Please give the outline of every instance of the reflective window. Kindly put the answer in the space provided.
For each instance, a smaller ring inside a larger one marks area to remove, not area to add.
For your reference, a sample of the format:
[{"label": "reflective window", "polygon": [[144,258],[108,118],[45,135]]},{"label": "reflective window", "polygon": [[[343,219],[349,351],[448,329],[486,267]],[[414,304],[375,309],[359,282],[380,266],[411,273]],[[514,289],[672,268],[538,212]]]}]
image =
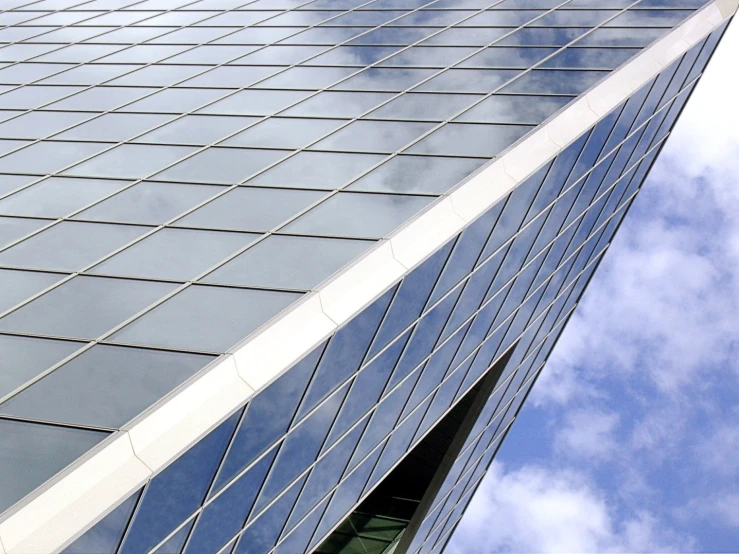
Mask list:
[{"label": "reflective window", "polygon": [[556,48],[522,48],[500,47],[492,47],[478,53],[461,63],[459,67],[502,68],[516,68],[525,69],[530,67],[557,51]]},{"label": "reflective window", "polygon": [[296,91],[277,91],[245,90],[229,96],[200,110],[199,113],[225,115],[250,115],[257,116],[270,115],[280,111],[304,98],[309,93]]},{"label": "reflective window", "polygon": [[82,347],[85,343],[7,335],[0,335],[0,348],[3,353],[3,358],[0,364],[0,399],[30,381]]},{"label": "reflective window", "polygon": [[91,114],[81,113],[53,112],[30,112],[15,118],[0,123],[0,138],[25,139],[35,139],[44,138],[78,123],[89,118]]},{"label": "reflective window", "polygon": [[156,114],[127,114],[109,113],[77,126],[58,135],[54,138],[63,139],[120,142],[127,140],[152,128],[161,125],[172,117]]},{"label": "reflective window", "polygon": [[383,159],[383,155],[316,152],[300,152],[269,170],[249,181],[250,185],[332,190],[341,187]]},{"label": "reflective window", "polygon": [[265,168],[288,154],[288,152],[276,150],[222,148],[213,147],[198,153],[191,157],[156,175],[157,179],[181,181],[226,184],[234,184],[242,182],[255,173]]},{"label": "reflective window", "polygon": [[4,438],[0,443],[0,475],[4,484],[0,489],[0,510],[5,510],[105,438],[107,433],[0,419],[0,434]]},{"label": "reflective window", "polygon": [[455,120],[466,122],[495,123],[513,123],[538,125],[570,102],[573,98],[560,96],[502,95],[493,95],[460,116]]},{"label": "reflective window", "polygon": [[132,513],[140,495],[140,491],[137,491],[65,549],[63,554],[87,554],[91,552],[112,552],[116,551],[125,531]]},{"label": "reflective window", "polygon": [[102,202],[78,214],[79,219],[99,221],[112,221],[129,223],[162,224],[185,212],[206,200],[222,192],[223,188],[214,186],[151,182],[141,182]]},{"label": "reflective window", "polygon": [[259,119],[250,117],[205,116],[201,115],[189,115],[177,119],[168,124],[158,128],[136,139],[137,142],[143,142],[169,144],[198,145],[202,146],[214,143],[227,136],[250,125]]},{"label": "reflective window", "polygon": [[207,356],[101,345],[97,345],[62,366],[0,406],[0,413],[20,418],[37,419],[54,422],[112,428],[118,428],[143,411],[183,382],[213,359]]},{"label": "reflective window", "polygon": [[242,233],[164,228],[93,268],[90,272],[94,274],[137,277],[181,281],[187,281],[195,278],[256,239],[260,235],[249,233]]},{"label": "reflective window", "polygon": [[47,225],[48,221],[36,219],[0,217],[0,247],[3,247]]},{"label": "reflective window", "polygon": [[207,276],[203,281],[215,283],[274,288],[303,289],[312,289],[332,274],[366,250],[372,242],[341,239],[329,239],[272,235],[244,252],[234,259]]},{"label": "reflective window", "polygon": [[64,221],[31,237],[0,253],[0,263],[5,266],[66,271],[79,271],[95,261],[139,237],[150,229],[146,227]]},{"label": "reflective window", "polygon": [[413,215],[431,202],[434,198],[417,196],[380,194],[367,194],[343,192],[331,197],[286,227],[284,231],[297,233],[364,238],[383,238]]},{"label": "reflective window", "polygon": [[496,125],[451,123],[445,125],[409,148],[408,152],[422,154],[492,157],[497,155],[533,128],[528,126],[516,125]]},{"label": "reflective window", "polygon": [[513,79],[520,74],[519,70],[504,69],[500,70],[482,69],[450,69],[420,85],[417,90],[427,92],[462,92],[487,94]]},{"label": "reflective window", "polygon": [[145,112],[168,113],[178,114],[194,110],[204,106],[228,94],[228,91],[211,89],[199,89],[171,88],[166,89],[119,109],[119,111],[134,112]]},{"label": "reflective window", "polygon": [[331,87],[337,90],[370,91],[395,91],[399,92],[408,89],[437,72],[432,69],[410,68],[379,68],[375,67],[362,71],[343,81]]},{"label": "reflective window", "polygon": [[384,119],[392,119],[438,121],[443,121],[452,117],[479,100],[481,96],[465,94],[432,94],[406,93],[371,113],[366,117]]},{"label": "reflective window", "polygon": [[641,51],[639,49],[623,48],[567,48],[543,63],[540,67],[545,68],[576,69],[615,69],[632,57]]},{"label": "reflective window", "polygon": [[125,144],[114,148],[87,161],[68,169],[64,173],[68,175],[91,177],[130,178],[144,178],[154,173],[192,152],[196,149],[182,146],[162,146]]},{"label": "reflective window", "polygon": [[202,286],[191,286],[181,292],[113,335],[112,340],[125,343],[214,352],[225,352],[302,295],[295,293]]},{"label": "reflective window", "polygon": [[351,152],[379,152],[392,153],[410,143],[434,127],[432,123],[386,121],[356,121],[315,144],[310,148],[317,150],[337,150]]},{"label": "reflective window", "polygon": [[198,209],[176,222],[176,225],[220,229],[247,231],[270,231],[325,196],[325,193],[314,191],[289,189],[285,190],[248,187],[241,187],[232,190]]},{"label": "reflective window", "polygon": [[297,116],[351,118],[359,116],[391,98],[393,94],[381,93],[343,92],[323,92],[287,110],[284,115]]},{"label": "reflective window", "polygon": [[454,186],[482,165],[484,160],[465,158],[439,157],[400,155],[393,158],[372,171],[349,186],[348,190],[383,192],[391,192],[409,194],[419,193],[434,194],[442,194],[447,192]]},{"label": "reflective window", "polygon": [[175,285],[164,283],[79,276],[54,289],[19,309],[0,319],[0,330],[32,334],[62,337],[94,339],[121,323],[174,289]]},{"label": "reflective window", "polygon": [[85,158],[93,155],[110,146],[103,144],[72,142],[60,142],[46,141],[36,143],[0,158],[0,171],[11,173],[32,173],[40,175],[52,174]]},{"label": "reflective window", "polygon": [[560,70],[534,70],[518,78],[512,83],[504,87],[503,91],[507,93],[554,94],[577,95],[585,91],[606,76],[609,72],[592,70],[582,71]]},{"label": "reflective window", "polygon": [[226,140],[223,144],[227,145],[260,148],[301,148],[334,130],[346,122],[342,120],[314,119],[282,118],[270,118]]}]

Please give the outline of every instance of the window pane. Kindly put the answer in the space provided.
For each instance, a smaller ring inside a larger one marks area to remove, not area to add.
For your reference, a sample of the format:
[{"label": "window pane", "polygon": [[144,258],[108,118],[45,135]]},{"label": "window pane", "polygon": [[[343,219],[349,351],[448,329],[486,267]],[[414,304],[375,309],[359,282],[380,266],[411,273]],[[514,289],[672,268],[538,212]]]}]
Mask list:
[{"label": "window pane", "polygon": [[249,184],[266,186],[323,189],[329,190],[339,188],[353,179],[383,159],[383,155],[336,153],[308,152],[301,152],[251,180]]},{"label": "window pane", "polygon": [[271,288],[312,289],[370,247],[374,243],[366,241],[271,235],[206,277],[204,281],[214,283]]},{"label": "window pane", "polygon": [[401,92],[415,85],[436,72],[437,71],[432,69],[412,68],[371,68],[357,74],[342,82],[335,85],[332,88],[339,90],[372,91],[394,91]]},{"label": "window pane", "polygon": [[4,438],[0,443],[0,479],[4,483],[0,490],[0,511],[8,508],[94,446],[106,437],[108,433],[5,420],[0,420],[0,435]]},{"label": "window pane", "polygon": [[0,138],[27,139],[37,139],[46,137],[89,118],[91,114],[86,113],[48,112],[30,112],[0,124]]},{"label": "window pane", "polygon": [[392,94],[383,93],[323,92],[287,110],[284,115],[297,116],[351,118],[359,116],[391,98]]},{"label": "window pane", "polygon": [[203,146],[217,142],[221,139],[255,122],[258,118],[244,117],[188,115],[152,131],[138,138],[135,142],[148,142],[168,144],[179,144]]},{"label": "window pane", "polygon": [[260,235],[248,233],[235,233],[164,228],[91,269],[90,273],[97,274],[185,281],[191,280],[256,239]]},{"label": "window pane", "polygon": [[0,253],[0,263],[5,266],[66,271],[79,271],[90,264],[140,236],[149,230],[145,227],[64,221],[31,237]]},{"label": "window pane", "polygon": [[0,217],[0,247],[3,247],[49,224],[49,221],[36,219],[20,218]]},{"label": "window pane", "polygon": [[150,312],[113,335],[112,340],[126,343],[198,350],[213,352],[225,352],[302,295],[295,293],[240,289],[194,285],[189,287]]},{"label": "window pane", "polygon": [[214,358],[207,356],[101,345],[97,345],[67,363],[0,406],[0,413],[20,418],[38,419],[55,422],[101,427],[118,428],[153,404],[194,374]]},{"label": "window pane", "polygon": [[571,101],[572,97],[493,95],[457,118],[456,121],[489,123],[514,123],[538,125]]},{"label": "window pane", "polygon": [[315,119],[280,118],[270,118],[226,140],[223,144],[227,145],[262,148],[301,148],[334,130],[346,122],[342,120]]},{"label": "window pane", "polygon": [[312,146],[311,149],[322,150],[332,150],[354,152],[379,152],[392,153],[410,143],[434,127],[433,123],[387,121],[355,121],[347,126]]},{"label": "window pane", "polygon": [[438,155],[493,157],[497,155],[533,128],[528,126],[518,125],[498,125],[449,123],[445,125],[410,148],[407,152]]},{"label": "window pane", "polygon": [[344,192],[336,194],[286,227],[284,231],[305,234],[325,235],[364,238],[383,238],[404,222],[431,202],[434,198],[417,196],[378,194],[368,194]]},{"label": "window pane", "polygon": [[239,183],[288,154],[288,151],[274,150],[223,148],[213,147],[199,153],[155,176],[160,179],[195,182],[230,184]]},{"label": "window pane", "polygon": [[349,190],[380,192],[442,194],[447,192],[454,186],[482,165],[486,161],[478,159],[400,155],[393,158],[386,163],[373,170],[348,187]]},{"label": "window pane", "polygon": [[174,284],[117,279],[78,276],[47,293],[23,307],[0,319],[0,330],[24,333],[63,337],[95,339],[176,288]]},{"label": "window pane", "polygon": [[222,187],[175,183],[141,182],[102,202],[80,213],[77,218],[98,221],[110,221],[130,223],[162,224],[185,212],[222,191]]},{"label": "window pane", "polygon": [[60,142],[47,141],[34,144],[28,147],[0,158],[0,171],[11,173],[34,173],[40,175],[52,174],[65,168],[108,147],[110,147],[106,144]]},{"label": "window pane", "polygon": [[247,115],[260,116],[274,114],[306,97],[308,92],[290,91],[276,91],[246,90],[241,91],[200,110],[200,113],[226,115]]},{"label": "window pane", "polygon": [[124,144],[69,169],[63,172],[68,175],[99,177],[126,178],[144,178],[158,171],[195,150],[195,148],[180,146],[163,146]]},{"label": "window pane", "polygon": [[152,128],[162,124],[172,117],[170,116],[155,114],[127,114],[109,113],[77,126],[58,135],[54,138],[65,139],[98,141],[121,142],[125,141]]},{"label": "window pane", "polygon": [[479,100],[481,96],[465,94],[432,94],[406,93],[371,113],[366,117],[384,119],[402,119],[436,121],[443,121],[452,117]]},{"label": "window pane", "polygon": [[520,74],[519,70],[502,69],[498,70],[487,69],[450,69],[420,85],[417,91],[432,92],[474,92],[487,94],[513,79]]},{"label": "window pane", "polygon": [[325,196],[322,192],[302,190],[284,190],[263,188],[239,187],[208,203],[192,213],[177,221],[176,225],[185,226],[246,231],[269,231]]},{"label": "window pane", "polygon": [[0,349],[3,353],[3,358],[0,362],[0,397],[3,397],[37,376],[82,347],[85,343],[7,335],[0,335]]},{"label": "window pane", "polygon": [[[47,288],[62,279],[65,275],[59,274],[14,270],[0,269],[0,313],[12,307]],[[2,379],[2,372],[0,372],[0,379]],[[4,394],[0,391],[0,398]]]}]

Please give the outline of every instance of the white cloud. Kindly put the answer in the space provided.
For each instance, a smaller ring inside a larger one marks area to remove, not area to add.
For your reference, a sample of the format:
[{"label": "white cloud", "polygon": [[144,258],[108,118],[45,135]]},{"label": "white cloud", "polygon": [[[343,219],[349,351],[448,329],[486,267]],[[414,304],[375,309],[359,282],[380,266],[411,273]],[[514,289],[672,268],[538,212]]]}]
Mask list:
[{"label": "white cloud", "polygon": [[654,515],[644,512],[631,514],[621,522],[600,491],[581,474],[563,470],[554,470],[537,466],[528,466],[507,473],[501,463],[494,463],[469,507],[448,548],[449,554],[480,554],[494,552],[576,553],[613,552],[665,552],[690,550],[694,545],[689,538],[666,531]]},{"label": "white cloud", "polygon": [[571,457],[585,458],[590,460],[607,458],[615,452],[617,448],[615,433],[619,423],[619,418],[618,414],[597,409],[572,410],[566,414],[564,423],[556,428],[555,445],[558,452]]}]

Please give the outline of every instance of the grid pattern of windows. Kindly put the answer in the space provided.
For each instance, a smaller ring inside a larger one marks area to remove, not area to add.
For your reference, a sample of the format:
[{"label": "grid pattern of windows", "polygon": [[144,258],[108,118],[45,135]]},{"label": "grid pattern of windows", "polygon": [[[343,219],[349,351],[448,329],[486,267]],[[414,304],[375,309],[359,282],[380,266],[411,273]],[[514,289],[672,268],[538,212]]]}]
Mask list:
[{"label": "grid pattern of windows", "polygon": [[70,547],[67,552],[83,552],[102,539],[122,552],[260,552],[290,553],[313,549],[479,379],[501,356],[510,355],[506,368],[460,455],[439,492],[412,545],[413,552],[439,552],[459,517],[602,255],[641,184],[721,34],[721,28],[658,76],[379,298],[156,477]]},{"label": "grid pattern of windows", "polygon": [[[706,3],[702,0],[298,0],[6,0],[0,10],[0,386],[1,470],[0,513],[182,384],[423,209]],[[721,35],[717,31],[413,271],[85,534],[68,551],[212,552],[235,543],[233,552],[292,552],[314,546],[500,357],[514,346],[515,370],[562,317],[582,287]],[[517,391],[532,366],[503,376]],[[537,371],[552,345],[538,345]]]}]

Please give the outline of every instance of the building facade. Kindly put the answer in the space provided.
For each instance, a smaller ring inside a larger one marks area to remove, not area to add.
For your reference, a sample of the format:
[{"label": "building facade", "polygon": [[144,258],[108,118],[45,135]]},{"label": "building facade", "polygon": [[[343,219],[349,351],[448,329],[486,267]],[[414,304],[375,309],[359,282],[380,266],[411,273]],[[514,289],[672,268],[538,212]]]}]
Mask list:
[{"label": "building facade", "polygon": [[0,553],[243,553],[440,553],[451,535],[737,8],[734,0],[40,0],[5,0],[0,10]]}]

